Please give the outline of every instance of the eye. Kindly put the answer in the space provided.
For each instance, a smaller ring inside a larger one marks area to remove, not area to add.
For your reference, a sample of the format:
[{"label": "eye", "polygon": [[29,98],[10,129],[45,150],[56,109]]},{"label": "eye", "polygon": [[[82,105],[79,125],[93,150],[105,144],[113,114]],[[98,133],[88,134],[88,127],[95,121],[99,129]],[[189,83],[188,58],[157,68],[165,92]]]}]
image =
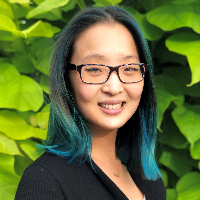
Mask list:
[{"label": "eye", "polygon": [[138,71],[138,69],[134,67],[128,67],[123,70],[129,72]]},{"label": "eye", "polygon": [[89,68],[84,69],[88,72],[102,72],[99,68],[93,67]]}]

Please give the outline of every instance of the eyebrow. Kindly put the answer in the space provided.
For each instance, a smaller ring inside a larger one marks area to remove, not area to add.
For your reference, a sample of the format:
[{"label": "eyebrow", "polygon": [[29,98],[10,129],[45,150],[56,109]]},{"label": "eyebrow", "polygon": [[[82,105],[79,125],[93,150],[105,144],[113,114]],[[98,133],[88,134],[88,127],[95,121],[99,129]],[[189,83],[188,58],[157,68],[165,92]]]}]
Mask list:
[{"label": "eyebrow", "polygon": [[104,57],[106,56],[102,55],[96,53],[94,54],[90,54],[86,56],[81,59],[82,62],[91,58],[97,58],[101,60],[104,60],[106,58]]},{"label": "eyebrow", "polygon": [[[100,54],[94,53],[95,54],[91,54],[87,55],[81,59],[81,62],[85,62],[84,61],[89,59],[92,58],[96,58],[101,60],[105,60],[105,56]],[[133,54],[129,54],[131,55],[127,55],[121,59],[124,61],[130,59],[137,59],[138,61],[141,59],[137,58],[139,57]]]},{"label": "eyebrow", "polygon": [[123,59],[123,60],[134,59],[140,60],[139,57],[133,54],[132,54],[125,56]]}]

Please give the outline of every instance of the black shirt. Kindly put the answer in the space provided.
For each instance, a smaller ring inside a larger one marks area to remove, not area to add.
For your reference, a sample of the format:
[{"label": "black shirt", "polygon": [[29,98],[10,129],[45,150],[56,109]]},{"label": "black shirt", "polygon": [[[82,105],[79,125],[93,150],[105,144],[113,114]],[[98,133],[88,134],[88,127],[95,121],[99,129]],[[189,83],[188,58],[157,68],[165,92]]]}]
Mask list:
[{"label": "black shirt", "polygon": [[[89,160],[88,159],[84,164],[80,165],[76,162],[72,162],[71,164],[68,164],[65,159],[59,156],[49,153],[45,153],[30,165],[25,171],[19,184],[17,192],[14,200],[129,200],[125,195],[107,175],[92,161],[93,169]],[[139,175],[130,173],[133,180],[139,189],[145,194],[146,200],[166,200],[166,190],[161,178],[156,181],[142,180]]]}]

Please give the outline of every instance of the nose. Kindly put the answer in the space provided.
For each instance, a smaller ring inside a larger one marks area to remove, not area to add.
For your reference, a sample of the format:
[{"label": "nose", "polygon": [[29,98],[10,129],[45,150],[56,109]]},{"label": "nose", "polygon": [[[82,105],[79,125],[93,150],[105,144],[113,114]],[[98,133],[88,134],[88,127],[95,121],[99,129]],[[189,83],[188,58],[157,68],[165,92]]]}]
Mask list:
[{"label": "nose", "polygon": [[108,80],[103,84],[102,85],[102,90],[104,93],[108,93],[113,96],[118,94],[122,92],[123,92],[123,84],[119,79],[118,74],[117,76],[117,72],[112,72]]}]

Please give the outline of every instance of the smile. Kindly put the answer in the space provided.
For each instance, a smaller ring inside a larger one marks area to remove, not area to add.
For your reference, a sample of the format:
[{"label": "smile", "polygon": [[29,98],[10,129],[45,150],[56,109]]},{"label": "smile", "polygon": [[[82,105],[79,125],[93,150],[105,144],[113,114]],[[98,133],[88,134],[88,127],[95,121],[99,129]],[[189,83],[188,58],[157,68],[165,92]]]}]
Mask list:
[{"label": "smile", "polygon": [[109,104],[100,104],[98,105],[104,108],[111,109],[118,109],[122,107],[123,105],[123,103],[118,103],[120,104],[113,104],[115,105]]},{"label": "smile", "polygon": [[120,101],[116,102],[115,101],[115,105],[114,102],[110,103],[112,102],[104,103],[100,103],[98,104],[100,109],[100,110],[109,115],[116,115],[120,113],[124,110],[126,103],[127,102],[123,102],[117,103]]}]

